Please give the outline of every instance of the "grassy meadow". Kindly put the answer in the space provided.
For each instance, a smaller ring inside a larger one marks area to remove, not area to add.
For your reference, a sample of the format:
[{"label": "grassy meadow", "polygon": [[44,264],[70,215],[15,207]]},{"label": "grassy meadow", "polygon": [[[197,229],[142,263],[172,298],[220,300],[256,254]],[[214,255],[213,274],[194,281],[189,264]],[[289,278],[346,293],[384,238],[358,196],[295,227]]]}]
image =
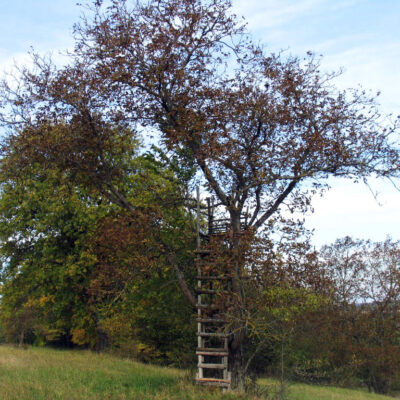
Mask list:
[{"label": "grassy meadow", "polygon": [[[193,383],[189,373],[175,369],[152,366],[103,354],[98,354],[88,351],[57,350],[45,348],[33,348],[23,349],[0,345],[0,400],[126,400],[130,399],[141,400],[221,400],[256,399],[260,396],[223,394],[218,389],[214,390],[196,387]],[[354,390],[295,384],[289,386],[287,400],[382,400],[391,398]],[[278,389],[272,380],[260,380],[261,387],[269,388],[271,395]]]}]

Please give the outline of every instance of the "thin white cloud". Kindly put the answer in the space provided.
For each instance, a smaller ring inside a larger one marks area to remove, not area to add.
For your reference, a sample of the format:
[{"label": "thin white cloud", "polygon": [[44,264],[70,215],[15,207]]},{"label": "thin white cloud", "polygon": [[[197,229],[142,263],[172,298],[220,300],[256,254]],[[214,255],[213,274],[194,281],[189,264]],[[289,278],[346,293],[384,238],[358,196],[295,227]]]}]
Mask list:
[{"label": "thin white cloud", "polygon": [[[8,79],[14,74],[18,75],[18,68],[25,67],[29,68],[33,67],[33,63],[31,55],[27,52],[13,53],[12,56],[8,55],[0,54],[0,78],[3,79],[3,78]],[[53,63],[59,66],[65,65],[68,61],[68,57],[66,56],[64,52],[58,51],[51,52],[49,50],[46,52],[39,52],[39,54],[44,55],[50,55]]]},{"label": "thin white cloud", "polygon": [[342,88],[354,87],[358,84],[365,88],[376,92],[381,91],[382,93],[379,100],[384,111],[388,113],[400,113],[400,100],[399,96],[400,88],[400,84],[398,64],[400,61],[400,41],[394,41],[382,44],[376,44],[366,43],[362,45],[349,48],[341,52],[332,53],[325,57],[323,61],[324,68],[331,70],[336,70],[343,65],[345,73],[337,80],[337,84]]},{"label": "thin white cloud", "polygon": [[12,73],[15,69],[16,66],[22,66],[26,65],[27,66],[32,65],[31,61],[31,57],[26,53],[21,53],[15,53],[11,55],[13,56],[9,56],[2,54],[0,54],[0,72],[3,76],[3,72],[8,73]]},{"label": "thin white cloud", "polygon": [[[249,24],[249,30],[254,32],[260,41],[265,44],[273,51],[284,49],[289,53],[301,56],[310,50],[323,55],[322,65],[325,70],[336,71],[343,67],[344,73],[337,81],[338,87],[343,88],[355,87],[359,85],[366,89],[374,92],[381,91],[380,102],[385,113],[397,114],[400,110],[400,102],[398,94],[400,90],[399,68],[400,60],[400,43],[399,36],[395,34],[397,28],[383,7],[379,19],[382,23],[367,30],[357,19],[357,10],[370,9],[372,4],[366,0],[243,0],[238,0],[233,2],[237,13],[244,15]],[[328,21],[335,25],[343,23],[344,29],[330,33],[332,28],[321,23],[327,15],[334,15],[334,19]],[[368,14],[372,22],[376,17]],[[388,25],[383,24],[388,19]]]},{"label": "thin white cloud", "polygon": [[258,1],[254,0],[239,0],[234,3],[235,9],[238,14],[244,14],[249,25],[250,29],[254,29],[276,27],[282,24],[288,23],[293,19],[313,10],[326,0],[289,0],[285,1],[277,0]]},{"label": "thin white cloud", "polygon": [[400,208],[398,207],[400,194],[394,187],[381,181],[372,182],[373,189],[380,192],[376,200],[365,185],[337,180],[333,183],[333,188],[321,198],[317,197],[312,201],[316,212],[306,217],[306,226],[310,229],[315,229],[314,243],[320,245],[332,242],[337,238],[349,235],[356,237],[381,241],[389,234],[396,238],[400,237]]},{"label": "thin white cloud", "polygon": [[332,12],[351,7],[363,1],[364,0],[338,0],[334,1],[328,0],[266,0],[262,1],[258,0],[238,0],[233,3],[235,10],[238,15],[245,15],[247,21],[250,29],[255,30],[267,28],[275,28],[281,25],[285,25],[289,24],[296,19],[300,19],[306,15],[322,13],[328,10]]}]

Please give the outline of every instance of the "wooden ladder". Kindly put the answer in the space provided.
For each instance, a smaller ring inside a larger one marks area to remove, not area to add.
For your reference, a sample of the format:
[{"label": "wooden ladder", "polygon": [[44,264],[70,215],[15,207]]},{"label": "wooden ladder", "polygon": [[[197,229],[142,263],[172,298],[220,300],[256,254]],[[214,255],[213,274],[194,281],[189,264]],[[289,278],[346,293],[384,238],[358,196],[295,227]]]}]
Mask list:
[{"label": "wooden ladder", "polygon": [[230,389],[231,381],[230,373],[228,369],[228,360],[229,352],[228,343],[229,335],[222,330],[225,321],[218,307],[214,302],[215,296],[221,293],[221,289],[216,290],[216,283],[228,283],[228,277],[212,275],[203,271],[203,267],[209,259],[211,253],[207,250],[202,250],[198,248],[196,252],[197,276],[197,330],[198,346],[196,352],[198,359],[198,370],[196,381],[200,385],[218,386],[226,390]]},{"label": "wooden ladder", "polygon": [[[223,218],[215,219],[214,212],[219,205],[214,205],[214,199],[207,198],[207,208],[208,230],[207,234],[201,233],[201,211],[199,186],[197,188],[197,246],[196,255],[197,277],[197,335],[198,345],[196,353],[198,360],[198,372],[196,378],[197,383],[205,385],[219,386],[226,390],[231,388],[231,374],[229,370],[229,332],[222,330],[226,324],[224,306],[217,299],[219,294],[226,294],[228,301],[232,283],[232,279],[226,271],[222,271],[213,264],[213,255],[207,246],[202,246],[202,240],[211,242],[212,238],[224,235],[231,229],[229,219]],[[246,230],[248,213],[240,221],[241,232]],[[242,275],[241,279],[249,279]]]},{"label": "wooden ladder", "polygon": [[228,290],[231,282],[230,278],[223,274],[219,271],[212,267],[213,261],[211,252],[209,249],[202,247],[202,236],[205,241],[210,241],[213,235],[221,233],[226,229],[225,224],[217,223],[214,217],[214,201],[208,197],[207,205],[208,231],[206,235],[202,235],[201,230],[201,217],[200,194],[198,186],[197,188],[197,248],[196,252],[197,284],[196,290],[197,296],[197,347],[196,354],[198,358],[198,371],[195,382],[202,385],[217,386],[221,387],[224,391],[230,389],[231,385],[231,376],[228,363],[229,355],[229,334],[223,330],[225,322],[224,313],[217,301],[218,295],[223,293]]}]

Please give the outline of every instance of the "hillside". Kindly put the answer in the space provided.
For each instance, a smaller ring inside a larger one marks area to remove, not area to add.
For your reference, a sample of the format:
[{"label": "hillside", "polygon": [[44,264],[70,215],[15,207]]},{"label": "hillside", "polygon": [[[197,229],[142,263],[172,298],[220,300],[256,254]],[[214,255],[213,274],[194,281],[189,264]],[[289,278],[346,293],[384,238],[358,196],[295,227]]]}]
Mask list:
[{"label": "hillside", "polygon": [[[226,400],[251,399],[251,396],[236,396],[231,394],[223,395],[217,390],[213,391],[206,390],[196,387],[192,384],[188,373],[174,369],[141,364],[130,360],[124,360],[104,354],[98,354],[87,351],[73,351],[38,348],[20,349],[7,346],[0,346],[0,400],[126,400],[130,399],[145,400]],[[296,384],[290,386],[289,400],[382,400],[391,398],[352,390],[333,388],[316,387]],[[271,381],[260,381],[264,385],[271,385]]]}]

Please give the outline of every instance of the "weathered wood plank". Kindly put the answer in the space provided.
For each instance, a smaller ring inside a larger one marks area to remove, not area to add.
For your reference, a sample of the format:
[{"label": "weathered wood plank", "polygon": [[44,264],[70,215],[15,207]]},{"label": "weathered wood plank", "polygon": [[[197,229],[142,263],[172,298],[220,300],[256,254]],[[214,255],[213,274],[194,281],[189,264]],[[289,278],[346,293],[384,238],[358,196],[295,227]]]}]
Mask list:
[{"label": "weathered wood plank", "polygon": [[230,381],[226,379],[222,379],[202,378],[197,378],[196,381],[196,383],[204,385],[216,386],[225,387],[229,387],[230,385]]},{"label": "weathered wood plank", "polygon": [[195,350],[197,351],[214,352],[226,352],[229,350],[226,348],[209,348],[203,347],[199,347]]},{"label": "weathered wood plank", "polygon": [[213,352],[208,352],[196,351],[196,355],[201,356],[208,356],[223,357],[227,357],[229,353],[227,352],[217,352],[211,351]]},{"label": "weathered wood plank", "polygon": [[222,370],[227,368],[228,367],[224,364],[210,363],[200,363],[202,364],[198,364],[198,368],[209,369],[218,369]]},{"label": "weathered wood plank", "polygon": [[230,336],[229,334],[217,332],[213,333],[209,332],[201,332],[196,334],[201,337],[215,337],[226,338]]},{"label": "weathered wood plank", "polygon": [[225,321],[224,319],[212,318],[198,318],[195,320],[199,323],[224,323]]},{"label": "weathered wood plank", "polygon": [[225,290],[214,290],[208,289],[197,289],[196,292],[198,294],[208,294],[212,295],[217,294],[226,294],[229,292]]},{"label": "weathered wood plank", "polygon": [[227,276],[197,276],[197,280],[230,280],[231,278]]},{"label": "weathered wood plank", "polygon": [[211,253],[211,250],[205,249],[196,249],[195,252],[195,254],[203,255],[207,255]]}]

